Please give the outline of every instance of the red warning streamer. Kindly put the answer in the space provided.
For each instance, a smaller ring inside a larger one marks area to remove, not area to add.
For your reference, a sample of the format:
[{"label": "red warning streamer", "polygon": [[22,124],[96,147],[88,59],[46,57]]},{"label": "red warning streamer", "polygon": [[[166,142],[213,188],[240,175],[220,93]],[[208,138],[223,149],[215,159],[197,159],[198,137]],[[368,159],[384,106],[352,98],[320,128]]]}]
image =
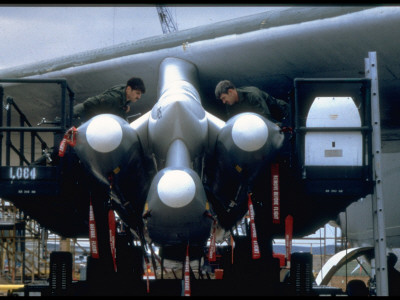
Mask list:
[{"label": "red warning streamer", "polygon": [[76,145],[76,138],[77,128],[76,128],[73,126],[65,133],[63,138],[61,142],[60,141],[59,152],[59,156],[62,157],[64,156],[66,151],[67,145],[69,145],[73,147]]},{"label": "red warning streamer", "polygon": [[115,243],[116,243],[115,239],[116,229],[116,225],[114,211],[110,209],[108,213],[109,233],[110,244],[112,259],[113,259],[114,271],[117,272],[116,257],[116,247]]},{"label": "red warning streamer", "polygon": [[89,217],[89,234],[90,246],[90,250],[92,258],[96,258],[97,259],[99,258],[99,254],[97,236],[96,225],[94,215],[92,203],[91,199],[90,198]]},{"label": "red warning streamer", "polygon": [[208,256],[208,260],[211,262],[215,262],[216,260],[216,240],[215,236],[216,228],[216,221],[214,218],[212,226],[212,232],[211,236],[209,249]]},{"label": "red warning streamer", "polygon": [[272,163],[271,166],[271,178],[272,208],[272,216],[273,224],[280,224],[280,197],[279,176],[279,164],[277,163]]},{"label": "red warning streamer", "polygon": [[255,259],[259,259],[261,256],[259,247],[257,239],[257,235],[255,223],[255,215],[251,198],[251,193],[248,193],[248,207],[250,218],[250,228],[251,232],[252,248],[252,258]]},{"label": "red warning streamer", "polygon": [[293,223],[293,217],[290,215],[288,215],[285,219],[285,238],[286,254],[287,264],[290,268],[291,251],[292,245]]},{"label": "red warning streamer", "polygon": [[189,250],[189,245],[187,245],[186,256],[185,264],[184,279],[184,296],[191,296],[190,276],[190,269]]}]

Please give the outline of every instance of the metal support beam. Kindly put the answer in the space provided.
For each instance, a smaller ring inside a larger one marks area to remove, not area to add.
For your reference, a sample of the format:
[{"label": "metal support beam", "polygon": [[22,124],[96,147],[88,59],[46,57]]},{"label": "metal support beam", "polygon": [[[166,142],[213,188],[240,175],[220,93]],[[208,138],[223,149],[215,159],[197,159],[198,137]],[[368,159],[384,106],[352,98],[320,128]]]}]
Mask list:
[{"label": "metal support beam", "polygon": [[386,240],[385,225],[382,183],[381,158],[381,129],[379,103],[378,78],[376,52],[368,52],[368,58],[365,58],[365,69],[366,77],[371,79],[371,116],[373,132],[372,133],[373,170],[374,182],[374,191],[372,195],[372,203],[374,247],[375,253],[376,275],[377,296],[388,296],[388,282],[387,269],[386,246]]}]

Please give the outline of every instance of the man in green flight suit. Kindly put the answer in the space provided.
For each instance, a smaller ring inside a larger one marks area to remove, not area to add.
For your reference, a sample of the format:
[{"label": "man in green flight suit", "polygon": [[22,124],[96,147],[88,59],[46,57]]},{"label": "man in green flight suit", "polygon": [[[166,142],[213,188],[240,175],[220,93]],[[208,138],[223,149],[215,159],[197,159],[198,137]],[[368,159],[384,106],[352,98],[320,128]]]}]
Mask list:
[{"label": "man in green flight suit", "polygon": [[216,98],[222,101],[226,105],[227,117],[229,118],[237,114],[244,112],[254,112],[259,114],[274,122],[281,122],[289,115],[289,106],[287,102],[273,97],[267,93],[253,86],[249,86],[237,88],[235,86],[230,80],[222,80],[217,85],[215,89],[215,94]]},{"label": "man in green flight suit", "polygon": [[[77,128],[82,123],[99,114],[109,113],[117,115],[128,121],[127,118],[127,114],[130,110],[130,104],[138,101],[145,92],[145,86],[142,79],[137,77],[133,77],[128,80],[126,84],[122,84],[114,86],[100,94],[96,96],[90,97],[81,103],[74,105],[73,110],[73,123]],[[59,158],[58,151],[58,147],[53,147],[49,159],[47,153],[31,164],[33,165],[45,165],[48,160],[55,166],[58,162]],[[62,136],[56,138],[55,145],[58,145],[61,140]]]},{"label": "man in green flight suit", "polygon": [[130,110],[130,104],[135,102],[142,97],[140,96],[145,93],[145,86],[142,79],[137,77],[133,77],[128,80],[126,84],[122,84],[114,86],[100,94],[87,99],[82,103],[76,104],[73,109],[73,117],[82,121],[86,121],[96,115],[106,113],[115,114],[127,120],[127,114]]}]

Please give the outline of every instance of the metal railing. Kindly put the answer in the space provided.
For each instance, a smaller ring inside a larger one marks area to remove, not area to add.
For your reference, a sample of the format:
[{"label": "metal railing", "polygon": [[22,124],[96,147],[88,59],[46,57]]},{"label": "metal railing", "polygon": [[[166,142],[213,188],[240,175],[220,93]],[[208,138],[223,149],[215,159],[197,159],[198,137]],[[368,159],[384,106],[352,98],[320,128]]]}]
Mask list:
[{"label": "metal railing", "polygon": [[[2,100],[2,111],[0,114],[0,165],[3,166],[2,160],[3,138],[3,132],[6,132],[6,144],[5,165],[10,167],[11,159],[11,149],[19,158],[21,167],[24,163],[28,165],[35,160],[35,139],[39,140],[41,147],[41,154],[48,155],[49,146],[39,134],[41,132],[64,133],[71,125],[74,97],[74,93],[68,85],[65,79],[0,79],[0,100]],[[12,97],[8,96],[6,99],[6,104],[4,104],[4,88],[1,83],[5,83],[54,84],[59,84],[61,87],[61,102],[60,109],[61,117],[53,122],[48,122],[44,119],[36,126],[32,126],[26,116],[21,110]],[[31,133],[30,154],[30,161],[24,156],[25,144],[25,133]],[[12,122],[12,116],[11,109],[14,109],[17,113],[19,117],[19,126],[11,126]],[[13,132],[19,133],[19,149],[11,142],[11,133],[15,133]],[[67,105],[66,94],[68,90],[69,102],[69,110],[68,115],[66,109]],[[3,126],[3,110],[6,110],[6,126]],[[51,127],[37,127],[42,124],[49,124],[58,125]]]}]

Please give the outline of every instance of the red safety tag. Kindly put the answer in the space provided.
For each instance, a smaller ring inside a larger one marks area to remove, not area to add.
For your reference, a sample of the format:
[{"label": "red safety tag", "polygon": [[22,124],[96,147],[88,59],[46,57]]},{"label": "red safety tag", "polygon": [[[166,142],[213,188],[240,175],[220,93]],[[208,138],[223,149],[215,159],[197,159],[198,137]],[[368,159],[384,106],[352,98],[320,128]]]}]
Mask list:
[{"label": "red safety tag", "polygon": [[280,196],[279,175],[279,165],[278,163],[274,163],[272,164],[271,165],[271,190],[272,196],[271,194],[272,200],[272,216],[273,224],[280,224]]},{"label": "red safety tag", "polygon": [[216,240],[215,236],[216,228],[216,221],[215,219],[213,220],[212,231],[208,255],[208,260],[211,262],[215,262],[216,260]]},{"label": "red safety tag", "polygon": [[97,237],[96,225],[94,216],[92,203],[90,198],[89,217],[89,234],[90,246],[90,250],[92,258],[99,258],[98,244]]},{"label": "red safety tag", "polygon": [[116,257],[116,247],[115,243],[116,243],[115,239],[116,229],[116,225],[114,211],[110,209],[108,213],[109,233],[110,244],[112,259],[113,259],[114,271],[117,272]]},{"label": "red safety tag", "polygon": [[291,253],[292,244],[293,224],[293,217],[290,215],[288,215],[285,219],[285,240],[286,252],[287,266],[290,267]]},{"label": "red safety tag", "polygon": [[184,281],[184,296],[191,296],[190,276],[190,268],[189,249],[189,245],[187,245],[186,256],[185,262]]},{"label": "red safety tag", "polygon": [[259,259],[261,256],[259,247],[257,239],[257,235],[255,223],[255,215],[251,198],[251,193],[249,193],[248,196],[248,207],[250,218],[250,229],[251,233],[252,249],[252,258],[255,259]]},{"label": "red safety tag", "polygon": [[233,265],[234,261],[234,240],[232,235],[231,238],[231,249],[232,247],[231,256],[231,262]]}]

